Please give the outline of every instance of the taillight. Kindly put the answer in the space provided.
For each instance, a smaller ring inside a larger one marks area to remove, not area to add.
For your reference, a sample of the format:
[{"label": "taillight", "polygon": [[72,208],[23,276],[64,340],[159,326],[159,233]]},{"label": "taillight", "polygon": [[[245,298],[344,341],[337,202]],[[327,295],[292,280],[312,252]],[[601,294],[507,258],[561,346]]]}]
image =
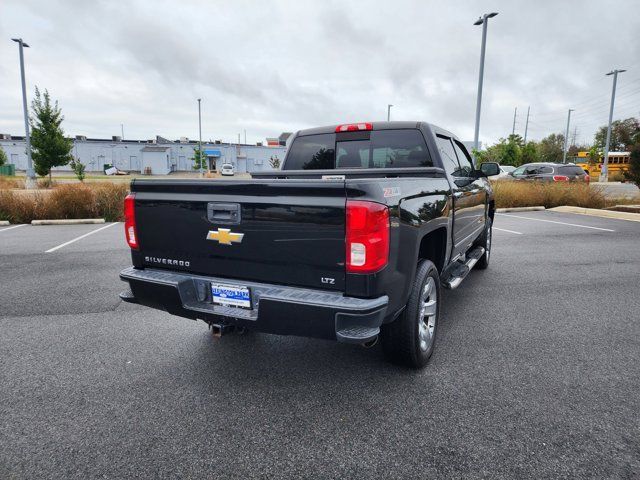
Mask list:
[{"label": "taillight", "polygon": [[366,201],[348,200],[346,206],[346,271],[350,273],[374,273],[387,266],[389,251],[389,211],[386,206],[378,203]]},{"label": "taillight", "polygon": [[335,130],[336,133],[342,132],[357,131],[367,131],[373,129],[372,123],[356,123],[352,124],[346,124],[337,126]]},{"label": "taillight", "polygon": [[590,183],[590,174],[589,176],[588,174],[584,176],[584,182],[589,183]]},{"label": "taillight", "polygon": [[124,202],[125,231],[126,240],[131,249],[139,250],[139,245],[137,237],[135,213],[135,194],[131,193],[126,196]]},{"label": "taillight", "polygon": [[554,175],[552,180],[556,182],[569,181],[569,177],[568,176],[560,175]]}]

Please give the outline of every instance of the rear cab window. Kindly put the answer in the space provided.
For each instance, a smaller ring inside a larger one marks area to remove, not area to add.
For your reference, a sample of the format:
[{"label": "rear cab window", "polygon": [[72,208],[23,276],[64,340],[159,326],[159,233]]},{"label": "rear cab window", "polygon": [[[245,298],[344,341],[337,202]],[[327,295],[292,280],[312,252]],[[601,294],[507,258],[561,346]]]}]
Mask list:
[{"label": "rear cab window", "polygon": [[296,137],[291,146],[283,170],[296,170],[364,168],[390,168],[433,167],[433,162],[422,134],[418,129],[400,129],[396,130],[382,130],[347,132],[329,134],[309,135]]}]

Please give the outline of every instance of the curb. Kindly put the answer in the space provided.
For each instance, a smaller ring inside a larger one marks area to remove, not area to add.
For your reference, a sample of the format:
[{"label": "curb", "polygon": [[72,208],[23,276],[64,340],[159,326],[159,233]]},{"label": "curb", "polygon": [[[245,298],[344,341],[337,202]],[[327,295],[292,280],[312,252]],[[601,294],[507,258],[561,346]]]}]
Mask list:
[{"label": "curb", "polygon": [[604,210],[621,212],[634,213],[640,213],[640,205],[617,205],[613,207],[605,208]]},{"label": "curb", "polygon": [[0,226],[8,226],[10,225],[9,221],[0,221]]},{"label": "curb", "polygon": [[95,219],[70,219],[48,220],[33,220],[30,224],[36,226],[49,225],[66,225],[89,224],[101,224],[105,223],[105,218],[99,218]]},{"label": "curb", "polygon": [[545,206],[532,206],[530,207],[519,207],[501,208],[497,208],[495,211],[498,213],[519,212],[534,211],[541,211],[545,210]]},{"label": "curb", "polygon": [[617,219],[640,222],[640,214],[636,213],[622,212],[606,210],[577,207],[569,206],[561,206],[559,207],[552,208],[548,210],[563,213],[570,213],[587,215],[599,217]]}]

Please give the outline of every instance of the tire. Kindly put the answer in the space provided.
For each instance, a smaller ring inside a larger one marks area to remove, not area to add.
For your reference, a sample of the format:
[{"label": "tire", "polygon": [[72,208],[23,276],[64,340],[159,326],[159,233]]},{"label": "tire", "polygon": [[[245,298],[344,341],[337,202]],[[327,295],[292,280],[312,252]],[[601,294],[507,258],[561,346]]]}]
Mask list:
[{"label": "tire", "polygon": [[[437,269],[431,261],[423,260],[418,264],[408,301],[402,314],[393,322],[383,325],[381,339],[384,352],[389,360],[412,368],[421,368],[425,366],[433,353],[440,310],[441,285]],[[425,315],[425,309],[434,313],[431,315]]]},{"label": "tire", "polygon": [[485,252],[476,264],[474,268],[482,270],[488,268],[491,254],[492,240],[492,219],[488,216],[485,230],[481,237],[478,241],[476,245],[485,248]]}]

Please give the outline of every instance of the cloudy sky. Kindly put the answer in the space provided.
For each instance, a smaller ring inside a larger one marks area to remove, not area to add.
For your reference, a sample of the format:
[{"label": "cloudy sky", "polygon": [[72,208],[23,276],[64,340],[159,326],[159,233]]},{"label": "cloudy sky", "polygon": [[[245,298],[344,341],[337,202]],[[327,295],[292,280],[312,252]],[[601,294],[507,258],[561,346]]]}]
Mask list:
[{"label": "cloudy sky", "polygon": [[430,120],[469,140],[473,135],[481,30],[472,23],[484,12],[496,11],[500,14],[490,21],[480,139],[489,143],[511,132],[514,108],[518,108],[516,131],[523,135],[527,106],[531,106],[529,137],[538,139],[552,132],[564,132],[567,108],[574,108],[572,126],[577,128],[577,141],[590,141],[597,126],[607,122],[612,79],[604,74],[614,68],[628,68],[619,78],[615,117],[640,116],[640,5],[636,0],[580,1],[318,1],[194,1],[0,0],[0,132],[24,135],[17,45],[9,39],[20,36],[32,47],[25,50],[28,94],[32,98],[34,87],[47,88],[63,109],[65,132],[103,138],[119,134],[122,123],[126,138],[148,139],[158,134],[173,139],[183,136],[197,138],[197,97],[203,98],[203,138],[236,141],[238,133],[246,130],[248,143],[305,127],[354,121],[386,119],[386,104],[393,103],[392,120]]}]

